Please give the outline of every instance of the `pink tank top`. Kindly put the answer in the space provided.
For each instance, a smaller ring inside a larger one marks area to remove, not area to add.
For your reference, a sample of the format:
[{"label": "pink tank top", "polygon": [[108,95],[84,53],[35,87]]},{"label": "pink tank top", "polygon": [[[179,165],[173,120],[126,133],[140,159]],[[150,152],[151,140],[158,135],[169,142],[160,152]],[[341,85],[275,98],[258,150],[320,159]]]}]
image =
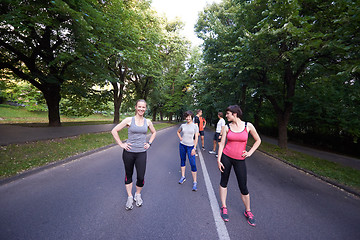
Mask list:
[{"label": "pink tank top", "polygon": [[232,132],[230,128],[227,134],[227,143],[223,151],[224,154],[234,159],[240,160],[244,160],[245,158],[241,156],[246,148],[247,140],[248,138],[247,125],[245,122],[245,129],[241,132]]}]

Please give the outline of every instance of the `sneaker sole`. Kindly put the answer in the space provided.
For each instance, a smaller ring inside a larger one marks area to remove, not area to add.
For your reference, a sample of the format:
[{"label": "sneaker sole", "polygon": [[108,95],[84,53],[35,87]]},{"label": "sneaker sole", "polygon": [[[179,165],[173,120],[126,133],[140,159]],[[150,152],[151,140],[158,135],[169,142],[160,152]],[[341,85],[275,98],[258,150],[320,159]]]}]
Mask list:
[{"label": "sneaker sole", "polygon": [[248,221],[247,221],[249,225],[255,227],[256,225],[257,224],[253,224]]},{"label": "sneaker sole", "polygon": [[182,182],[179,182],[179,184],[183,184],[186,180],[185,178]]},{"label": "sneaker sole", "polygon": [[[247,219],[248,224],[254,227],[257,225],[254,223],[252,223],[248,220]],[[246,215],[244,211],[244,216],[248,219],[247,215]]]},{"label": "sneaker sole", "polygon": [[228,222],[229,220],[230,219],[225,219],[221,217],[222,218],[224,222]]},{"label": "sneaker sole", "polygon": [[133,207],[126,207],[125,209],[128,211],[133,209]]}]

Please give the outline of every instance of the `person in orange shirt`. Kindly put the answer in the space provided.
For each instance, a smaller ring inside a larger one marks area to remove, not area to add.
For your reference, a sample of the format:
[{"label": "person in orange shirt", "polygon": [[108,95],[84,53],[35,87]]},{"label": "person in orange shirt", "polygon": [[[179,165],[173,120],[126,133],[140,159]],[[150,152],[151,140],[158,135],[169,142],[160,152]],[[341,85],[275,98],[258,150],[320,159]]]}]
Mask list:
[{"label": "person in orange shirt", "polygon": [[195,117],[194,118],[194,123],[198,125],[199,131],[201,138],[202,149],[203,151],[205,150],[204,143],[204,130],[206,126],[206,121],[202,116],[202,110],[200,109],[196,111],[198,112],[197,113]]}]

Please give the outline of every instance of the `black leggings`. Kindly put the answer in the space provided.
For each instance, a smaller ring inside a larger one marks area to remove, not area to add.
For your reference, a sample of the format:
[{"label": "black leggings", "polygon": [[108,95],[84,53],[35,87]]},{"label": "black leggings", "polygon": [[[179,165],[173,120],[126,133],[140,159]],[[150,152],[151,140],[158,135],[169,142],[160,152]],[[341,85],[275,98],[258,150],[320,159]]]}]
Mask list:
[{"label": "black leggings", "polygon": [[221,159],[221,161],[225,168],[221,174],[221,177],[220,186],[226,189],[230,175],[232,165],[233,166],[237,178],[238,184],[239,187],[242,195],[248,195],[249,193],[247,187],[247,172],[246,167],[245,160],[239,160],[231,158],[224,154],[222,154]]},{"label": "black leggings", "polygon": [[146,167],[146,156],[147,158],[146,152],[138,152],[140,153],[129,152],[125,150],[123,150],[123,159],[125,170],[125,184],[129,184],[133,182],[132,179],[133,172],[134,170],[134,166],[136,167],[137,177],[137,179],[136,186],[141,187],[145,186],[144,185],[144,179]]}]

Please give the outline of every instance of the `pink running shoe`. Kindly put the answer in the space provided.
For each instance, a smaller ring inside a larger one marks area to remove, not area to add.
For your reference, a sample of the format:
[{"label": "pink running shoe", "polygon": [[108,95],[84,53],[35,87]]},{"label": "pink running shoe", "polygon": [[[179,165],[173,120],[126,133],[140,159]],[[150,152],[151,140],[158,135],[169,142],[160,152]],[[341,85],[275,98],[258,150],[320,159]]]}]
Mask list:
[{"label": "pink running shoe", "polygon": [[250,212],[252,211],[244,211],[244,214],[247,219],[247,222],[252,226],[256,226],[255,221],[254,215]]},{"label": "pink running shoe", "polygon": [[226,207],[221,207],[220,210],[221,215],[222,219],[226,222],[230,221],[229,220],[228,212]]}]

